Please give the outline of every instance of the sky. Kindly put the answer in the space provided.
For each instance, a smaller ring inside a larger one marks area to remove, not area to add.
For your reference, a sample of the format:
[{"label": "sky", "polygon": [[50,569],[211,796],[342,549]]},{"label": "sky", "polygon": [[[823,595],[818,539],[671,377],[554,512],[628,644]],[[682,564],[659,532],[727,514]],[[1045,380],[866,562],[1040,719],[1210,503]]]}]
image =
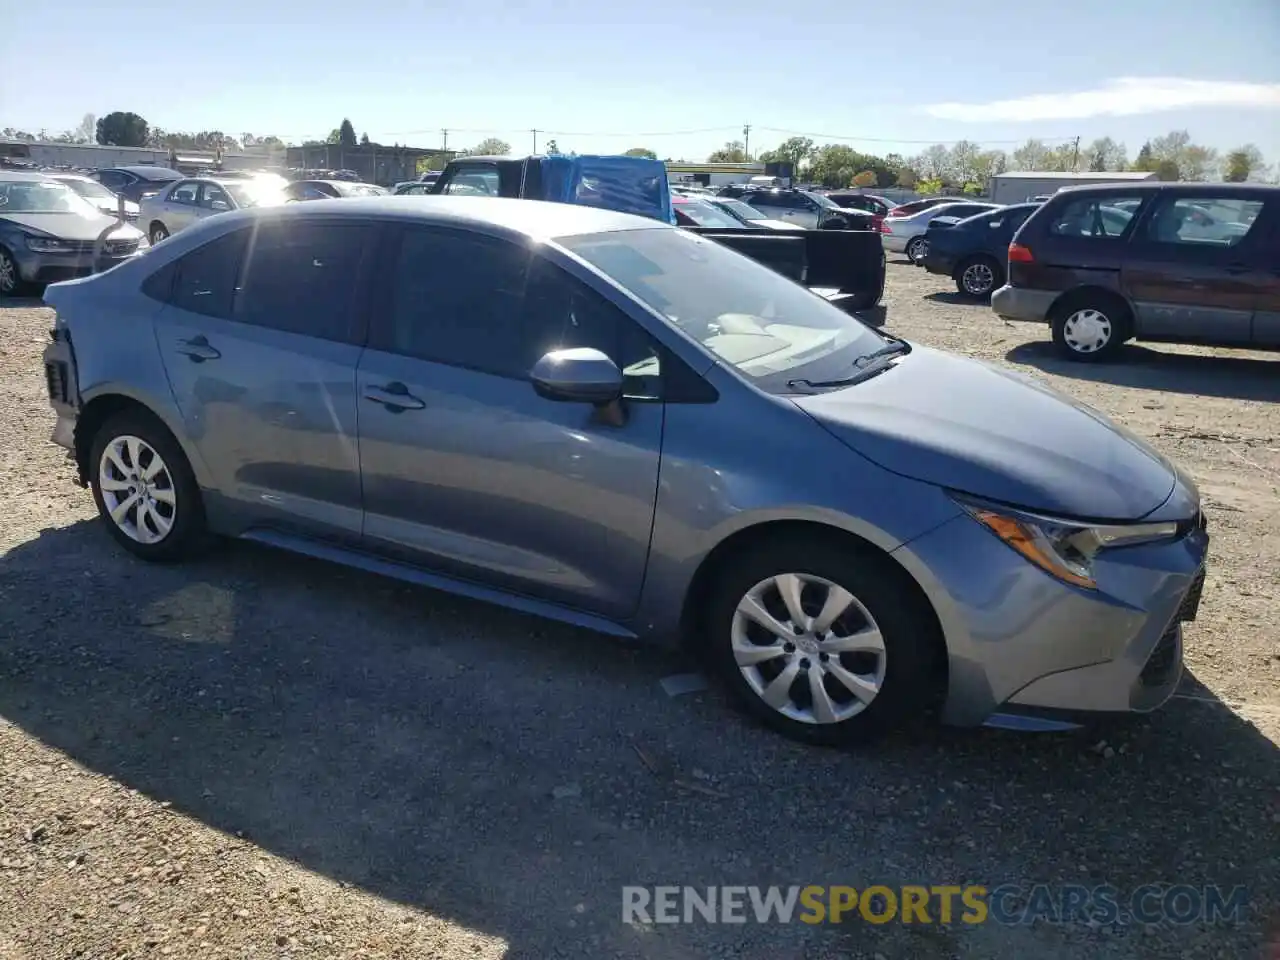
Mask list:
[{"label": "sky", "polygon": [[[109,22],[97,0],[58,0],[55,15],[36,4],[18,4],[0,35],[0,126],[53,133],[78,126],[84,114],[128,110],[167,130],[273,134],[287,140],[322,139],[345,117],[375,141],[434,146],[467,147],[495,135],[521,154],[554,138],[561,150],[605,154],[643,145],[668,158],[699,159],[750,127],[752,154],[797,134],[874,153],[918,154],[927,144],[965,139],[1010,150],[1031,136],[1053,143],[1110,135],[1135,153],[1144,140],[1179,128],[1220,151],[1255,142],[1271,164],[1280,161],[1280,0],[1085,0],[974,4],[917,0],[906,5],[810,0],[797,18],[784,20],[785,5],[759,0],[712,0],[654,5],[561,0],[555,4],[512,0],[442,6],[395,0],[324,4],[309,0],[223,0],[196,8],[138,0]],[[112,56],[112,20],[120,25],[121,54]]]}]

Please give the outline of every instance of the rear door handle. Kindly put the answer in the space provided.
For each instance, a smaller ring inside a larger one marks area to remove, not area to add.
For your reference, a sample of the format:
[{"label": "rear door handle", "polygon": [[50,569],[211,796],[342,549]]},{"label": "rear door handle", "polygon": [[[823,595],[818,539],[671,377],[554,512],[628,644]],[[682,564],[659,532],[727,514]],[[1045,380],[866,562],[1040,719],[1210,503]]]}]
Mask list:
[{"label": "rear door handle", "polygon": [[391,412],[400,412],[406,410],[417,410],[425,408],[425,402],[419,398],[410,394],[407,387],[402,382],[391,382],[381,387],[371,386],[366,387],[364,393],[365,399],[382,404]]},{"label": "rear door handle", "polygon": [[217,349],[211,346],[203,335],[199,335],[190,339],[178,341],[177,352],[186,355],[194,362],[202,362],[206,360],[218,359],[221,355]]}]

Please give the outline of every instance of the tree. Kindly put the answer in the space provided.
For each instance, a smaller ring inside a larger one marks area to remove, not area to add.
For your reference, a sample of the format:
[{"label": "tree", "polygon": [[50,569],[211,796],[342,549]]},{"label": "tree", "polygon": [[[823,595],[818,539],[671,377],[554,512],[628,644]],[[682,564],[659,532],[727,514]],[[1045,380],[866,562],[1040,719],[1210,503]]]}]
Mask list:
[{"label": "tree", "polygon": [[356,147],[358,142],[353,125],[349,119],[344,118],[341,123],[338,129],[338,137],[337,142],[344,147]]},{"label": "tree", "polygon": [[940,179],[934,178],[917,181],[915,185],[915,190],[922,195],[932,195],[937,194],[943,189],[943,183]]},{"label": "tree", "polygon": [[1034,138],[1029,140],[1013,152],[1010,158],[1010,169],[1024,171],[1039,171],[1049,169],[1049,165],[1052,159],[1050,150],[1042,141]]},{"label": "tree", "polygon": [[509,155],[511,151],[511,146],[500,139],[491,137],[483,140],[472,151],[473,155],[487,155],[502,156]]},{"label": "tree", "polygon": [[1266,167],[1262,153],[1255,144],[1250,143],[1237,148],[1227,153],[1224,162],[1223,179],[1229,182],[1244,182],[1253,178],[1261,179],[1265,175]]},{"label": "tree", "polygon": [[917,183],[917,175],[914,170],[907,166],[903,166],[897,170],[895,178],[896,185],[907,190],[914,189]]},{"label": "tree", "polygon": [[951,151],[943,144],[935,144],[929,147],[913,160],[911,164],[922,179],[929,180],[944,180],[951,172]]},{"label": "tree", "polygon": [[21,140],[29,142],[33,142],[37,139],[35,135],[25,131],[10,127],[7,127],[0,131],[0,135],[7,139],[16,140]]},{"label": "tree", "polygon": [[561,152],[556,139],[551,137],[546,144],[546,153],[549,155],[559,155]]},{"label": "tree", "polygon": [[977,185],[981,188],[985,188],[992,177],[1004,172],[1008,163],[1008,158],[1004,151],[1000,150],[979,152],[972,161],[973,175],[970,182]]},{"label": "tree", "polygon": [[648,148],[640,147],[634,147],[626,150],[624,156],[643,158],[654,160],[658,159],[656,153]]},{"label": "tree", "polygon": [[873,171],[865,170],[856,175],[853,179],[851,185],[855,187],[864,188],[872,187],[877,185],[878,181],[877,175]]},{"label": "tree", "polygon": [[1093,141],[1084,151],[1089,170],[1096,172],[1125,170],[1127,165],[1127,151],[1124,143],[1118,143],[1111,138],[1104,136]]},{"label": "tree", "polygon": [[1196,144],[1191,144],[1186,147],[1178,161],[1180,178],[1187,181],[1200,182],[1212,179],[1217,176],[1220,165],[1219,153],[1216,149]]},{"label": "tree", "polygon": [[727,143],[721,148],[711,153],[707,159],[707,163],[741,163],[747,160],[743,143],[739,141],[733,141]]},{"label": "tree", "polygon": [[1146,172],[1153,172],[1156,168],[1156,162],[1152,155],[1152,148],[1149,140],[1143,144],[1138,153],[1132,166],[1133,171]]},{"label": "tree", "polygon": [[1156,162],[1154,171],[1158,180],[1168,182],[1178,181],[1179,177],[1179,169],[1176,161],[1165,159]]},{"label": "tree", "polygon": [[809,167],[808,174],[809,178],[828,187],[843,187],[848,185],[859,172],[867,167],[866,158],[849,146],[840,144],[827,144],[817,150]]},{"label": "tree", "polygon": [[145,119],[135,113],[129,112],[115,111],[96,121],[95,129],[97,143],[104,145],[140,147],[147,145],[149,128]]},{"label": "tree", "polygon": [[777,147],[760,155],[760,160],[767,162],[783,162],[791,164],[793,171],[799,171],[802,165],[813,157],[815,152],[814,140],[806,137],[792,137],[785,141]]},{"label": "tree", "polygon": [[86,113],[82,118],[80,125],[76,129],[75,134],[76,142],[81,143],[93,143],[96,136],[96,119],[94,114],[90,113]]},{"label": "tree", "polygon": [[370,146],[370,139],[366,131],[362,134],[359,142],[361,146]]},{"label": "tree", "polygon": [[978,161],[981,151],[978,144],[964,140],[957,142],[952,146],[948,160],[948,173],[959,184],[973,183],[979,179]]}]

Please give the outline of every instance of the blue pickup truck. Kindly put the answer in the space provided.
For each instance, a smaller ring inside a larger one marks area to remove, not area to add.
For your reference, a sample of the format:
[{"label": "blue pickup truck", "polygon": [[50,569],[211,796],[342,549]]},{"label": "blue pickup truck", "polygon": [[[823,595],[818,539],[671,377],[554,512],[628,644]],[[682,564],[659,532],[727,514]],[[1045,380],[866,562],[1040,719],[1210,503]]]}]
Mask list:
[{"label": "blue pickup truck", "polygon": [[[622,156],[470,156],[450,162],[432,187],[435,194],[511,197],[596,206],[676,223],[666,171],[662,161]],[[872,231],[830,230],[775,231],[744,226],[740,228],[685,227],[733,248],[808,287],[838,306],[851,311],[868,309],[879,303],[885,283],[885,259],[879,234]]]}]

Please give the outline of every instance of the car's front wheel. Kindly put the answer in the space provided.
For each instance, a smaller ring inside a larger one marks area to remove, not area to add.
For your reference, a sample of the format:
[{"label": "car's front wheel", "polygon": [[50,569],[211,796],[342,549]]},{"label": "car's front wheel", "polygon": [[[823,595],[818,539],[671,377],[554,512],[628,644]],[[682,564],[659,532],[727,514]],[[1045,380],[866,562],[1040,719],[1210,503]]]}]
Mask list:
[{"label": "car's front wheel", "polygon": [[171,236],[165,225],[159,222],[155,222],[151,226],[149,233],[149,237],[151,245],[156,245]]},{"label": "car's front wheel", "polygon": [[956,272],[955,279],[958,293],[976,299],[984,299],[990,296],[994,289],[1002,283],[1002,269],[998,263],[988,257],[977,257],[964,262]]},{"label": "car's front wheel", "polygon": [[718,673],[747,711],[772,728],[803,742],[830,744],[864,740],[928,713],[934,702],[940,641],[937,625],[922,595],[891,560],[870,548],[819,539],[784,538],[761,543],[739,556],[722,576],[711,598],[706,622],[711,658]]},{"label": "car's front wheel", "polygon": [[9,251],[0,246],[0,297],[16,296],[21,291],[22,283],[17,263]]},{"label": "car's front wheel", "polygon": [[145,560],[167,562],[182,559],[198,551],[205,539],[205,517],[199,488],[183,450],[164,425],[147,412],[129,410],[108,418],[95,437],[89,454],[94,501],[113,538],[128,550]]},{"label": "car's front wheel", "polygon": [[1050,321],[1054,343],[1064,356],[1074,361],[1095,362],[1111,359],[1130,336],[1131,318],[1127,307],[1121,300],[1102,294],[1090,294],[1065,301],[1055,309]]},{"label": "car's front wheel", "polygon": [[908,258],[912,263],[918,265],[922,263],[928,254],[928,240],[922,236],[912,239],[908,244],[905,251]]}]

